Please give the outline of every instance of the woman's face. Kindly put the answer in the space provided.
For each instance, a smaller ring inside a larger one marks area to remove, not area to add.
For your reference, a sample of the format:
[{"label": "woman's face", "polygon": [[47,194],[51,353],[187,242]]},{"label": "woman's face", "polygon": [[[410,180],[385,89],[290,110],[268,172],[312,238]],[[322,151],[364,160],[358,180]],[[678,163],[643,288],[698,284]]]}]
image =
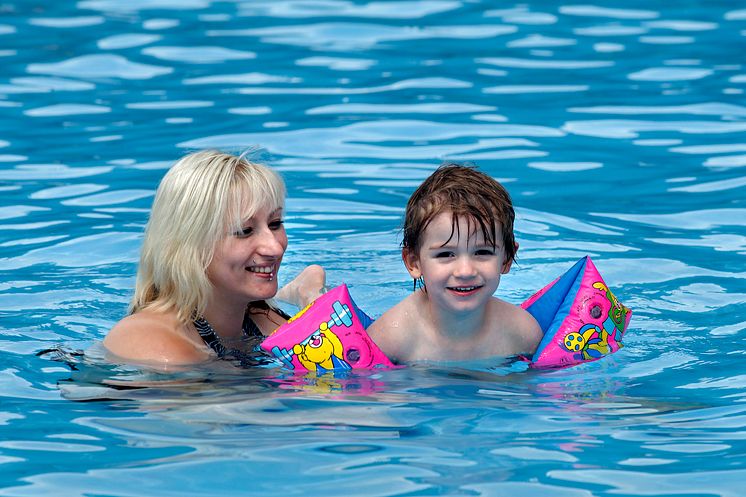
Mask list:
[{"label": "woman's face", "polygon": [[213,298],[217,301],[229,302],[234,301],[238,304],[244,305],[251,301],[265,300],[274,296],[278,290],[277,275],[288,242],[283,219],[283,212],[281,208],[266,207],[259,210],[252,216],[244,221],[240,232],[227,236],[218,243],[212,260],[207,269],[207,275],[213,285]]}]

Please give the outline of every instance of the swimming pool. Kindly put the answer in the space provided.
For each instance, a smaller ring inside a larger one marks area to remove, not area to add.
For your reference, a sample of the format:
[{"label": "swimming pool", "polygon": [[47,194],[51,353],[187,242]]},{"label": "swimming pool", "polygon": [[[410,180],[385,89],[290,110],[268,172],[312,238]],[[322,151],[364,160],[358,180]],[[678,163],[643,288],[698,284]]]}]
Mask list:
[{"label": "swimming pool", "polygon": [[[387,2],[319,1],[103,0],[33,3],[11,0],[0,3],[0,331],[0,495],[473,495],[584,496],[595,495],[740,496],[746,475],[745,259],[746,71],[743,61],[746,12],[727,2],[508,3],[444,0]],[[623,350],[598,362],[560,371],[528,371],[521,364],[497,362],[429,366],[301,381],[272,369],[155,373],[101,363],[95,345],[124,313],[132,286],[141,234],[156,185],[170,163],[186,151],[203,146],[237,151],[256,146],[253,156],[278,168],[288,183],[290,248],[280,278],[286,281],[308,263],[323,262],[333,283],[347,282],[356,301],[377,316],[411,288],[398,255],[398,229],[406,198],[442,159],[472,161],[507,185],[518,207],[519,264],[502,282],[499,294],[516,304],[589,253],[616,295],[635,312]]]}]

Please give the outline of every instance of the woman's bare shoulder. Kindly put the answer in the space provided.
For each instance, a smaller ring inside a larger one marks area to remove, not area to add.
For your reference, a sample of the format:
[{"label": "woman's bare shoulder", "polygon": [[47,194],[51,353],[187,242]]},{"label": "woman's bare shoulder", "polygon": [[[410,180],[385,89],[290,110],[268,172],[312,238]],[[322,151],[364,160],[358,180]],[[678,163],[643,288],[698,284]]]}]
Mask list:
[{"label": "woman's bare shoulder", "polygon": [[172,313],[164,313],[145,310],[128,316],[121,320],[109,331],[103,342],[104,347],[113,355],[128,362],[133,362],[178,365],[199,363],[205,361],[210,357],[207,349],[201,343],[196,341]]}]

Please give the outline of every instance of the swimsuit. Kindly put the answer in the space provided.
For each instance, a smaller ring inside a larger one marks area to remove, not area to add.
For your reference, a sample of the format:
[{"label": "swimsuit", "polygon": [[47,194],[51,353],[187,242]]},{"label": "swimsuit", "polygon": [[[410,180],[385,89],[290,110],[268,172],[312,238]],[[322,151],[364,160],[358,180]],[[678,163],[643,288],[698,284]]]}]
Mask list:
[{"label": "swimsuit", "polygon": [[[264,339],[264,336],[254,321],[251,319],[249,309],[245,314],[242,326],[242,339],[253,346],[250,351],[227,347],[223,345],[220,339],[210,324],[205,318],[201,316],[193,321],[194,326],[204,341],[217,355],[221,359],[236,361],[243,367],[250,367],[265,363],[263,355],[258,347],[259,343]],[[270,310],[276,313],[284,319],[290,319],[289,315],[280,309],[272,307],[263,302],[253,307],[268,311]]]}]

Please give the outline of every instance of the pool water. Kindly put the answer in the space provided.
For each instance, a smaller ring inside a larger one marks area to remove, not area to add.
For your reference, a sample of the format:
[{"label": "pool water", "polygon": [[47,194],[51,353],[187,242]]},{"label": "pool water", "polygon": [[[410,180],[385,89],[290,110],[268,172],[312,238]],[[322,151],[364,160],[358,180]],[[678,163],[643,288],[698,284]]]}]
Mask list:
[{"label": "pool water", "polygon": [[[82,0],[75,2],[4,0],[0,10],[0,495],[129,496],[156,495],[500,495],[583,497],[594,495],[741,496],[746,475],[746,205],[746,65],[746,11],[732,1],[559,3],[554,2],[285,0]],[[621,351],[600,361],[558,371],[537,371],[500,359],[323,377],[297,377],[276,368],[235,369],[226,363],[165,373],[106,363],[99,342],[124,313],[133,286],[140,241],[156,185],[170,164],[187,151],[205,147],[242,152],[276,167],[287,180],[289,249],[279,278],[286,282],[310,262],[324,264],[332,284],[346,282],[357,303],[375,317],[405,296],[411,288],[398,251],[400,221],[408,195],[443,160],[470,161],[506,184],[516,204],[519,262],[503,280],[497,294],[517,304],[589,253],[616,296],[635,312]]]}]

